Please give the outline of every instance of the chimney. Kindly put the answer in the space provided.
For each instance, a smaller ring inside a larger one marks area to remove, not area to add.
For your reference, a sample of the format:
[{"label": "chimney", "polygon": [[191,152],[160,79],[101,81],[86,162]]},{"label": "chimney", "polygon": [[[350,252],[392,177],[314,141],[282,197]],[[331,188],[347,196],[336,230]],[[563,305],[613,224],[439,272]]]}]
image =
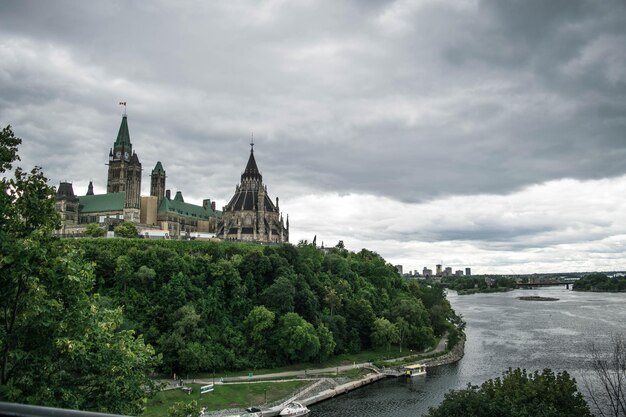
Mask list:
[{"label": "chimney", "polygon": [[165,194],[166,197],[169,201],[171,198],[171,191],[168,189]]}]

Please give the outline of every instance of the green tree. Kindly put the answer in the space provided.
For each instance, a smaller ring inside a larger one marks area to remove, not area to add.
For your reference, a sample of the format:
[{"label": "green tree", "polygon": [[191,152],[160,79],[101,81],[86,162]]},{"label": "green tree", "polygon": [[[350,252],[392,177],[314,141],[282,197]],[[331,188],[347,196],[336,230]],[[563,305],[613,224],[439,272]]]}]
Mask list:
[{"label": "green tree", "polygon": [[388,320],[384,318],[378,318],[374,321],[373,328],[371,337],[373,342],[376,346],[386,346],[387,350],[389,350],[391,343],[398,343],[400,340],[400,336],[397,327],[392,323]]},{"label": "green tree", "polygon": [[248,351],[250,355],[255,356],[260,360],[264,360],[267,356],[268,346],[274,326],[275,314],[264,306],[257,306],[252,309],[246,318],[244,323],[246,330],[246,336],[248,340]]},{"label": "green tree", "polygon": [[281,276],[261,294],[261,298],[263,304],[273,311],[279,314],[285,314],[283,313],[293,312],[294,308],[295,292],[295,288],[291,280],[286,276]]},{"label": "green tree", "polygon": [[105,235],[105,230],[97,224],[91,223],[93,224],[88,224],[85,229],[85,233],[87,236],[94,237],[100,237]]},{"label": "green tree", "polygon": [[403,339],[406,341],[407,346],[419,349],[422,349],[433,344],[434,340],[434,335],[431,326],[428,312],[420,299],[415,299],[403,298],[396,302],[396,305],[391,308],[391,316],[396,323],[401,317],[408,325],[405,330]]},{"label": "green tree", "polygon": [[277,336],[278,338],[277,343],[286,357],[290,360],[296,362],[305,362],[315,357],[319,352],[320,346],[320,342],[314,327],[308,322],[296,313],[288,313],[281,318]]},{"label": "green tree", "polygon": [[336,289],[327,287],[325,290],[326,291],[324,299],[325,302],[328,306],[330,310],[330,317],[332,321],[333,313],[336,308],[341,306],[341,300],[337,293]]},{"label": "green tree", "polygon": [[609,277],[605,274],[601,273],[592,273],[581,278],[573,284],[573,290],[578,291],[614,292],[621,292],[626,291],[626,277]]},{"label": "green tree", "polygon": [[211,358],[211,354],[208,350],[208,341],[201,325],[201,316],[196,312],[195,307],[191,304],[187,304],[177,310],[173,316],[173,323],[171,331],[163,333],[159,339],[158,344],[165,357],[165,364],[169,366],[168,371],[183,372],[195,372],[209,367]]},{"label": "green tree", "polygon": [[410,326],[406,320],[401,317],[400,317],[396,319],[395,323],[394,323],[398,331],[399,351],[402,352],[402,348],[406,335],[410,329]]},{"label": "green tree", "polygon": [[334,352],[335,346],[336,348],[336,343],[334,339],[333,334],[323,323],[320,323],[316,330],[317,335],[320,342],[319,358],[320,362],[322,362],[329,358]]},{"label": "green tree", "polygon": [[[0,336],[0,400],[123,414],[136,414],[141,412],[144,400],[153,384],[148,375],[156,363],[153,349],[130,331],[121,331],[122,313],[120,309],[108,308],[97,295],[91,293],[94,283],[93,266],[83,260],[82,252],[57,244],[51,234],[59,226],[59,218],[55,211],[54,188],[47,186],[47,180],[36,166],[28,175],[17,167],[12,178],[3,177],[0,183]],[[4,173],[18,157],[16,148],[20,141],[7,126],[0,136],[0,172]]]},{"label": "green tree", "polygon": [[138,237],[138,231],[136,227],[131,223],[127,222],[123,222],[114,228],[115,236],[125,238],[134,238]]},{"label": "green tree", "polygon": [[189,402],[177,402],[172,405],[168,410],[168,417],[194,417],[199,415],[200,409],[198,405],[196,400],[193,400]]},{"label": "green tree", "polygon": [[469,385],[466,389],[448,392],[443,402],[436,408],[431,408],[426,417],[527,417],[531,416],[554,417],[591,417],[592,415],[587,404],[577,388],[576,381],[565,372],[555,374],[549,369],[545,369],[541,372],[528,373],[520,368],[513,370],[509,369],[501,378],[491,379],[483,383],[480,387]]}]

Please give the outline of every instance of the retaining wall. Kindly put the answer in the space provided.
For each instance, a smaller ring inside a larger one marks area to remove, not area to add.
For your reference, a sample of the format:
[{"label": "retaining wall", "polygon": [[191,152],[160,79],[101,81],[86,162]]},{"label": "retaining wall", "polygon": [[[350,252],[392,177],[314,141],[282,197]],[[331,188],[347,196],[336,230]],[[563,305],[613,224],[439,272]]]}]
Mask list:
[{"label": "retaining wall", "polygon": [[445,355],[435,358],[422,361],[427,367],[427,368],[445,365],[457,362],[463,358],[464,352],[465,336],[463,336],[456,345],[450,352]]}]

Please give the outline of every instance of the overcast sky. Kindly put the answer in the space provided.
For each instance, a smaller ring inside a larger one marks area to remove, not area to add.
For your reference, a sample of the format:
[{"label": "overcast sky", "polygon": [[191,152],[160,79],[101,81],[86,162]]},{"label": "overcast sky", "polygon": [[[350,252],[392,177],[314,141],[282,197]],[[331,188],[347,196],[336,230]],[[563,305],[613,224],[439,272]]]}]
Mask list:
[{"label": "overcast sky", "polygon": [[273,1],[50,1],[0,1],[0,125],[10,124],[23,141],[21,166],[41,165],[54,186],[65,180],[73,182],[75,192],[83,196],[91,179],[97,193],[105,193],[108,152],[116,137],[123,110],[117,102],[127,101],[131,141],[143,165],[142,194],[149,194],[149,173],[159,160],[168,174],[167,187],[196,203],[210,197],[221,208],[231,197],[248,158],[250,137],[254,133],[256,159],[271,197],[280,197],[280,208],[290,219],[292,243],[313,238],[332,246],[342,239],[350,250],[367,248],[408,269],[433,268],[437,262],[456,269],[471,267],[475,273],[516,273],[626,269],[626,1],[573,0]]}]

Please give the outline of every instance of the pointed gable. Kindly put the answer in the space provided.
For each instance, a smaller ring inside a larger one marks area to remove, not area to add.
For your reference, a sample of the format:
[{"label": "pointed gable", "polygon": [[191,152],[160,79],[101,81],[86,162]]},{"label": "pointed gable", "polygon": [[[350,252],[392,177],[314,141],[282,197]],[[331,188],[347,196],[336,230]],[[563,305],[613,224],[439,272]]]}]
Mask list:
[{"label": "pointed gable", "polygon": [[255,179],[262,180],[262,177],[258,169],[254,156],[253,149],[251,149],[250,156],[243,174],[242,174],[241,178],[242,182],[245,179]]},{"label": "pointed gable", "polygon": [[157,161],[157,163],[152,171],[152,174],[160,173],[161,174],[165,174],[165,171],[160,161]]},{"label": "pointed gable", "polygon": [[114,146],[117,147],[124,145],[130,147],[131,145],[129,132],[127,120],[127,116],[124,115],[119,129],[116,141]]}]

